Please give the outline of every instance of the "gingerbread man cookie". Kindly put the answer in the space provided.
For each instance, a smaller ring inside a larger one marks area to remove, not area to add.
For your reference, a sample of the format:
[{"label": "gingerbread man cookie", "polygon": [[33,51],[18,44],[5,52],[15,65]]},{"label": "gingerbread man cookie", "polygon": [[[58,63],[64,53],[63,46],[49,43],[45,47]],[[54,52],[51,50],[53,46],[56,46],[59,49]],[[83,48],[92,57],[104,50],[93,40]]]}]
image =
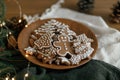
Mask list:
[{"label": "gingerbread man cookie", "polygon": [[58,48],[57,50],[57,54],[60,56],[64,56],[68,53],[72,54],[73,52],[74,54],[74,51],[72,47],[72,43],[69,41],[69,37],[66,35],[58,35],[58,40],[60,41],[54,41],[53,45]]}]

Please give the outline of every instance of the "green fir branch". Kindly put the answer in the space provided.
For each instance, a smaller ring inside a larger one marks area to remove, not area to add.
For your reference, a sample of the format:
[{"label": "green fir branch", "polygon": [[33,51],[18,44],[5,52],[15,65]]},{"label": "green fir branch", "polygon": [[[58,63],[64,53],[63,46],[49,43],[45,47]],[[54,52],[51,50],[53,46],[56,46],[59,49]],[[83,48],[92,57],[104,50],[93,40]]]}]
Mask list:
[{"label": "green fir branch", "polygon": [[0,62],[0,77],[3,77],[5,74],[10,73],[14,73],[15,74],[16,73],[14,68],[11,64],[1,61]]},{"label": "green fir branch", "polygon": [[6,6],[4,0],[0,0],[0,20],[3,21],[5,17],[6,10]]}]

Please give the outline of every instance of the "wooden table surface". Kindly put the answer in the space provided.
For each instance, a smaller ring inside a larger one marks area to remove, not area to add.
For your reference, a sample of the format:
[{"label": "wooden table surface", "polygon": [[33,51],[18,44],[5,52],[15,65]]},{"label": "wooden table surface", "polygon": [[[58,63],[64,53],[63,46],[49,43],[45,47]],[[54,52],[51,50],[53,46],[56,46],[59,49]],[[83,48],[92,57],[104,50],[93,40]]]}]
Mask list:
[{"label": "wooden table surface", "polygon": [[[57,0],[18,0],[21,5],[23,14],[32,15],[33,15],[37,13],[41,14],[48,8],[53,4],[56,3]],[[116,0],[95,0],[95,7],[92,13],[91,14],[91,15],[95,15],[103,17],[103,18],[109,26],[117,29],[120,30],[120,24],[115,24],[110,22],[109,20],[109,16],[112,12],[111,8],[113,7],[113,3],[114,4],[118,1]],[[8,18],[15,16],[18,16],[19,14],[19,9],[17,5],[14,0],[6,0],[7,11],[6,16]],[[78,9],[77,2],[80,0],[65,0],[65,3],[61,5],[63,5],[63,7],[71,9],[76,11],[80,11]]]}]

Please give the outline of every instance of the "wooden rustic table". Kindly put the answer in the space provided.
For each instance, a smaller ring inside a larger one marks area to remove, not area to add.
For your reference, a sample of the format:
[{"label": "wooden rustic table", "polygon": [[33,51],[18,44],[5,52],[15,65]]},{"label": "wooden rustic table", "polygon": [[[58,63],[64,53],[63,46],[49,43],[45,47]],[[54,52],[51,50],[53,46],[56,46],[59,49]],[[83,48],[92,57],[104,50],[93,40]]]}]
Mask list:
[{"label": "wooden rustic table", "polygon": [[[20,3],[22,7],[22,12],[25,14],[29,15],[33,15],[37,13],[41,14],[46,10],[44,9],[48,8],[58,0],[18,0]],[[113,13],[112,12],[111,8],[113,7],[113,3],[114,4],[118,1],[116,0],[95,0],[95,7],[91,15],[95,15],[103,17],[103,18],[109,26],[117,29],[120,30],[120,24],[114,24],[109,21],[109,14]],[[17,16],[19,15],[19,11],[18,7],[15,3],[14,0],[6,0],[7,10],[7,12],[6,17],[8,18],[13,16]],[[65,0],[65,4],[64,2],[63,7],[68,8],[73,10],[78,11],[78,7],[77,4],[78,0]]]}]

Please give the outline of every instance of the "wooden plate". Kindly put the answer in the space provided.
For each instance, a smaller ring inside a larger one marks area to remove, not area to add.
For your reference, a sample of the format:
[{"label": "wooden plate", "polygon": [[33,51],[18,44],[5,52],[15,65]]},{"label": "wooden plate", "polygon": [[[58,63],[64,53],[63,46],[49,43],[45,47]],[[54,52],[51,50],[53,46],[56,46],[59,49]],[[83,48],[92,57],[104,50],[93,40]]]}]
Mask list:
[{"label": "wooden plate", "polygon": [[66,66],[62,65],[48,64],[44,64],[36,59],[34,56],[30,56],[26,57],[25,54],[24,48],[28,47],[29,46],[29,42],[28,39],[29,41],[29,37],[31,33],[32,31],[33,33],[33,29],[34,30],[45,23],[49,20],[51,19],[39,20],[35,22],[34,22],[28,26],[29,27],[23,29],[19,35],[18,40],[18,47],[23,56],[27,58],[26,59],[33,63],[46,68],[55,69],[67,69],[74,68],[78,66],[82,65],[86,63],[90,60],[91,60],[94,55],[95,55],[98,45],[98,44],[95,34],[86,26],[82,24],[71,20],[60,18],[54,18],[57,20],[66,24],[70,26],[70,29],[74,31],[74,33],[75,31],[77,35],[84,33],[88,36],[86,37],[88,37],[94,40],[94,42],[92,42],[91,46],[93,46],[91,47],[95,49],[94,50],[92,54],[91,53],[90,58],[87,58],[81,61],[79,65],[75,66]]}]

